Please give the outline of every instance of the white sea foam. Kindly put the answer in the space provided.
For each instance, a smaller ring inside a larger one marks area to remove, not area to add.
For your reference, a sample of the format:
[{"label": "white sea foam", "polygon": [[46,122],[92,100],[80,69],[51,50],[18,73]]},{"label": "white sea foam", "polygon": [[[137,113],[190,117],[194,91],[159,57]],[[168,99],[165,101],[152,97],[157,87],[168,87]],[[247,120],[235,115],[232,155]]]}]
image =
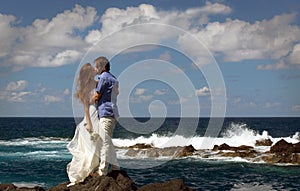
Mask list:
[{"label": "white sea foam", "polygon": [[29,182],[13,182],[12,184],[16,185],[15,186],[20,188],[21,187],[34,188],[36,186],[44,187],[46,185],[43,183]]},{"label": "white sea foam", "polygon": [[256,147],[255,146],[256,141],[261,140],[270,139],[274,144],[281,139],[283,139],[291,143],[295,143],[299,142],[299,132],[294,134],[289,137],[279,137],[275,138],[269,135],[268,131],[264,131],[261,133],[257,132],[251,129],[245,124],[236,124],[232,123],[228,129],[219,137],[204,137],[196,136],[187,138],[179,135],[173,136],[167,135],[169,136],[159,135],[154,133],[149,137],[140,136],[134,139],[120,139],[116,138],[112,140],[114,144],[119,147],[126,147],[134,145],[140,143],[149,144],[155,147],[160,148],[164,148],[174,146],[182,146],[193,145],[195,149],[199,150],[200,149],[212,149],[214,145],[220,145],[225,143],[231,146],[239,146],[243,145],[252,146],[259,151],[265,151],[270,148],[266,146],[262,146]]},{"label": "white sea foam", "polygon": [[231,191],[264,191],[269,190],[267,191],[277,190],[273,188],[273,185],[269,184],[263,184],[260,182],[253,182],[251,183],[242,183],[234,184],[233,189],[232,187]]},{"label": "white sea foam", "polygon": [[31,146],[35,145],[52,144],[64,144],[71,140],[67,138],[51,137],[29,137],[27,138],[23,138],[8,140],[0,140],[0,146]]}]

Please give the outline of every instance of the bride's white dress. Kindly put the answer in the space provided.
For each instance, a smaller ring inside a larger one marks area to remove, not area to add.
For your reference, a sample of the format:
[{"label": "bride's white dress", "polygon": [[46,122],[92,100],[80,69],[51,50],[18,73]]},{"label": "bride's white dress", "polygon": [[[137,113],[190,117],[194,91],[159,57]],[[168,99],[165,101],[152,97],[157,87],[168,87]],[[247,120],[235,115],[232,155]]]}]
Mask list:
[{"label": "bride's white dress", "polygon": [[[98,167],[99,163],[99,155],[100,153],[99,142],[102,139],[91,140],[91,135],[86,129],[85,124],[86,122],[85,117],[77,126],[75,132],[74,137],[67,146],[68,150],[69,150],[73,157],[71,162],[67,166],[67,172],[69,179],[71,183],[67,186],[70,186],[80,182],[83,182],[86,177]],[[98,113],[96,107],[92,104],[89,109],[92,125],[93,128],[98,126],[99,121],[98,117]]]}]

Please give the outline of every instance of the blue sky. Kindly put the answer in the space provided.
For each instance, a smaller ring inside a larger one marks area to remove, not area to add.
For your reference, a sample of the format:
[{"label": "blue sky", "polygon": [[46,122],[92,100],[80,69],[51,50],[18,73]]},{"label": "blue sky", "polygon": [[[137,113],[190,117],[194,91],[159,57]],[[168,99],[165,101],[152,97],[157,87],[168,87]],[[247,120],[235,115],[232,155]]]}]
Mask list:
[{"label": "blue sky", "polygon": [[[81,112],[78,103],[72,101],[74,79],[79,67],[86,62],[92,62],[99,55],[105,55],[111,59],[113,74],[120,78],[121,92],[119,102],[120,112],[126,114],[127,105],[134,116],[164,115],[171,116],[202,116],[210,116],[213,106],[226,116],[300,116],[300,73],[300,4],[298,0],[280,1],[263,0],[251,1],[228,0],[207,1],[197,0],[181,1],[177,0],[145,1],[44,1],[31,0],[21,1],[0,1],[0,78],[0,116],[36,116],[57,117],[73,116],[74,110]],[[198,102],[200,109],[199,114],[193,100]],[[130,86],[137,80],[141,80],[134,87]]]}]

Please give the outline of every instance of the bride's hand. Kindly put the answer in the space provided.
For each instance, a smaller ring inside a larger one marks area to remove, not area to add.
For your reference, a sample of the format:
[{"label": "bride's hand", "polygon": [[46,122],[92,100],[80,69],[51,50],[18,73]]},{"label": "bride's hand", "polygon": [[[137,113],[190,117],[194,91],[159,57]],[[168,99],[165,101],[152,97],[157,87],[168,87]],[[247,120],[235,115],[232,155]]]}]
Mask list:
[{"label": "bride's hand", "polygon": [[85,124],[85,127],[88,132],[91,132],[91,126],[87,124]]}]

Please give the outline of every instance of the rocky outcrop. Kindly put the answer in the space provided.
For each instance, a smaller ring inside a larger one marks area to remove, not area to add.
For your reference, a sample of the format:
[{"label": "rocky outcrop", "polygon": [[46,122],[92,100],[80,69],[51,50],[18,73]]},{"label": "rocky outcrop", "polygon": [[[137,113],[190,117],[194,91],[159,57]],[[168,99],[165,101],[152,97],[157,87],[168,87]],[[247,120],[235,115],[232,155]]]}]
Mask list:
[{"label": "rocky outcrop", "polygon": [[253,147],[244,145],[238,147],[234,147],[230,146],[225,143],[219,146],[217,145],[214,145],[213,150],[213,151],[224,150],[239,151],[249,151],[253,150]]},{"label": "rocky outcrop", "polygon": [[269,139],[265,139],[261,140],[256,140],[255,146],[270,146],[274,143]]},{"label": "rocky outcrop", "polygon": [[132,146],[127,147],[129,148],[144,149],[154,148],[153,147],[153,146],[148,144],[138,143]]},{"label": "rocky outcrop", "polygon": [[[127,174],[125,171],[114,171],[105,176],[90,176],[86,178],[84,182],[68,187],[67,186],[69,182],[62,183],[50,188],[46,191],[190,191],[194,190],[184,184],[183,180],[179,179],[171,180],[167,182],[161,183],[156,183],[145,185],[139,188],[134,182]],[[42,187],[27,188],[18,188],[12,184],[0,184],[0,191],[45,191]]]},{"label": "rocky outcrop", "polygon": [[134,191],[138,189],[136,185],[133,180],[129,177],[125,171],[114,171],[111,173],[107,175],[109,176],[102,176],[90,177],[92,176],[87,177],[85,181],[83,183],[77,184],[73,186],[67,187],[67,182],[58,185],[48,189],[47,191],[91,191],[89,190],[98,191],[110,190],[117,191]]},{"label": "rocky outcrop", "polygon": [[193,155],[193,153],[197,150],[191,145],[187,146],[186,146],[181,149],[179,149],[177,153],[176,152],[175,157],[180,158],[180,157],[184,157]]},{"label": "rocky outcrop", "polygon": [[[214,151],[221,151],[217,154],[224,157],[234,157],[249,158],[253,158],[257,156],[257,153],[254,149],[253,151],[253,147],[244,145],[237,147],[233,147],[228,145],[224,143],[224,144],[217,146],[219,145],[214,145],[213,150]],[[231,152],[222,152],[224,151],[233,151]]]},{"label": "rocky outcrop", "polygon": [[[135,145],[131,147],[129,147],[127,148],[127,152],[124,154],[127,156],[134,157],[139,156],[143,156],[151,158],[164,157],[170,157],[177,158],[189,156],[193,155],[193,154],[196,150],[192,145],[181,147],[174,147],[160,148],[156,148],[149,145],[150,146],[144,145]],[[142,147],[142,149],[137,149],[137,147]]]},{"label": "rocky outcrop", "polygon": [[139,191],[190,191],[194,190],[188,187],[184,184],[183,180],[179,179],[175,179],[164,183],[160,183],[150,184],[143,186],[142,187],[137,190]]},{"label": "rocky outcrop", "polygon": [[274,145],[270,148],[270,151],[265,153],[266,155],[262,157],[262,161],[263,160],[268,163],[285,163],[296,164],[300,164],[300,142],[294,144],[286,142],[284,139],[282,139],[279,141]]},{"label": "rocky outcrop", "polygon": [[289,143],[287,142],[283,139],[282,139],[279,141],[274,145],[270,148],[270,152],[273,153],[300,153],[300,142],[299,142],[295,144]]},{"label": "rocky outcrop", "polygon": [[21,188],[19,188],[12,184],[0,184],[0,191],[45,191],[45,189],[41,187],[37,186],[33,188],[19,187]]}]

